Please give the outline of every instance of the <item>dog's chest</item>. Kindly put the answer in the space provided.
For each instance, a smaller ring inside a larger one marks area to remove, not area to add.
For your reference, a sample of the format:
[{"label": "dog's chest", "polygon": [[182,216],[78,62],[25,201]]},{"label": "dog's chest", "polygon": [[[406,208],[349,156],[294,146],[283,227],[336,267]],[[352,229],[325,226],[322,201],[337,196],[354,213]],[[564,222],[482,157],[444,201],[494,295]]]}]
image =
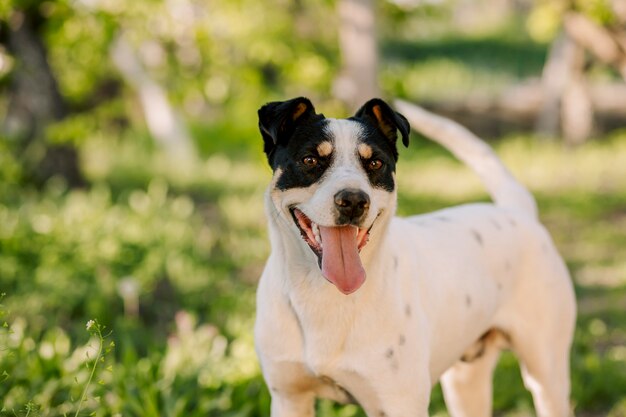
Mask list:
[{"label": "dog's chest", "polygon": [[318,377],[331,379],[347,389],[354,385],[362,385],[360,371],[366,363],[374,368],[380,366],[384,373],[397,371],[401,362],[415,352],[417,341],[416,312],[412,312],[406,300],[393,293],[388,293],[376,288],[375,297],[368,299],[369,288],[363,288],[358,295],[347,298],[343,295],[334,300],[337,291],[331,288],[331,292],[315,302],[311,300],[292,301],[303,339],[303,358],[308,368]]}]

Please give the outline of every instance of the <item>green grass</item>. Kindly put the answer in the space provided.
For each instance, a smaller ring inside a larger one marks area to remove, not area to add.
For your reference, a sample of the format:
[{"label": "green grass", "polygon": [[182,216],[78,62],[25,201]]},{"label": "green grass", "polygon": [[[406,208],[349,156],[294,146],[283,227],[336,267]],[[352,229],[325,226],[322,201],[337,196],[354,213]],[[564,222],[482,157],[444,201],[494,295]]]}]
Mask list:
[{"label": "green grass", "polygon": [[[255,286],[269,248],[261,198],[271,174],[258,148],[236,157],[214,152],[207,138],[207,158],[181,166],[139,142],[88,141],[83,148],[83,167],[93,185],[87,189],[68,190],[60,179],[52,179],[42,191],[20,184],[20,166],[0,151],[0,290],[8,294],[2,305],[7,326],[0,331],[0,374],[7,372],[0,386],[1,415],[27,415],[34,416],[74,415],[90,371],[86,354],[96,344],[85,333],[85,322],[94,317],[111,331],[116,347],[106,358],[113,372],[101,372],[97,383],[91,384],[81,415],[114,416],[268,416],[269,396],[261,378],[252,343]],[[580,308],[572,360],[573,399],[577,414],[623,416],[626,409],[626,277],[626,135],[618,134],[577,149],[564,149],[553,143],[512,136],[498,143],[496,149],[513,171],[537,196],[542,219],[552,233],[573,274]],[[401,151],[399,170],[399,214],[425,212],[459,203],[488,199],[476,177],[442,150],[415,137],[410,149]],[[531,398],[524,390],[514,356],[504,355],[497,370],[494,403],[497,415],[514,416],[532,414]],[[363,415],[356,406],[342,407],[320,401],[318,414],[325,417]],[[439,388],[433,392],[432,414],[446,415]]]}]

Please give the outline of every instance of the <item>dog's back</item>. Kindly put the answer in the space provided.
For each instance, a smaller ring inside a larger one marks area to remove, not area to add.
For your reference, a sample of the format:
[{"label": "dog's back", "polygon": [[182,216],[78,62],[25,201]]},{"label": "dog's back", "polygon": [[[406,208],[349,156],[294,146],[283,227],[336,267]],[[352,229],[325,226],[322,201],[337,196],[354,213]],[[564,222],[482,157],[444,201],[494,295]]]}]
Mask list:
[{"label": "dog's back", "polygon": [[[478,174],[494,201],[495,206],[478,208],[474,205],[462,206],[408,219],[418,224],[436,224],[437,220],[457,223],[456,231],[446,237],[438,252],[448,260],[448,266],[458,269],[457,273],[438,275],[463,277],[455,283],[448,283],[445,293],[448,300],[456,294],[457,303],[450,303],[452,311],[462,315],[459,287],[465,291],[466,307],[471,307],[467,277],[475,276],[471,263],[461,266],[455,263],[454,253],[474,251],[473,259],[484,257],[481,265],[488,265],[489,271],[478,272],[496,278],[498,291],[508,291],[504,297],[487,294],[486,298],[500,301],[489,330],[471,346],[461,360],[444,374],[441,380],[449,410],[455,417],[485,415],[491,408],[491,385],[490,376],[501,348],[506,345],[513,348],[520,358],[525,385],[532,391],[539,416],[565,416],[570,414],[568,399],[569,391],[569,350],[574,331],[576,310],[574,291],[569,273],[550,236],[538,220],[536,203],[529,191],[514,178],[489,146],[465,128],[408,102],[396,100],[396,107],[403,112],[413,127],[448,150]],[[445,340],[435,345],[440,348],[452,340]],[[428,243],[432,249],[438,244],[432,240]],[[509,239],[514,239],[517,243],[511,247]],[[482,291],[493,291],[488,287],[482,287]],[[483,308],[490,303],[483,300]],[[500,337],[494,337],[494,329]],[[438,228],[447,227],[439,223]]]}]

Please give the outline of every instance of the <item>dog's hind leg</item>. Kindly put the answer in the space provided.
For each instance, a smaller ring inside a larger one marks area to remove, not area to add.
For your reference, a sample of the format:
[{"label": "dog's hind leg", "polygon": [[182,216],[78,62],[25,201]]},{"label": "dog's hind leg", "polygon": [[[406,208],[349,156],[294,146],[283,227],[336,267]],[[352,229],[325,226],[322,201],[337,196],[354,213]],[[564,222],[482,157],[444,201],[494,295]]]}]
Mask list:
[{"label": "dog's hind leg", "polygon": [[446,405],[451,417],[490,417],[492,413],[492,382],[493,372],[498,360],[501,349],[498,343],[494,343],[488,333],[473,348],[473,353],[466,354],[463,359],[447,370],[442,376],[440,380],[443,390]]},{"label": "dog's hind leg", "polygon": [[516,322],[512,325],[510,334],[512,346],[520,361],[524,384],[531,392],[538,417],[567,417],[572,415],[569,402],[570,386],[569,354],[574,331],[576,310],[574,293],[566,267],[551,244],[547,242],[542,245],[538,245],[546,256],[534,256],[527,265],[531,268],[518,292],[517,304],[518,312]]},{"label": "dog's hind leg", "polygon": [[[520,361],[522,376],[525,386],[531,391],[536,411],[538,417],[567,417],[572,415],[569,402],[570,386],[569,351],[573,330],[573,326],[565,319],[560,322],[560,328],[549,326],[534,329],[520,343],[515,341],[515,336],[513,336],[513,349],[516,353]],[[568,306],[563,304],[559,306],[566,311]]]},{"label": "dog's hind leg", "polygon": [[524,385],[531,391],[536,411],[538,417],[567,417],[571,415],[569,400],[570,383],[569,378],[569,349],[564,349],[558,354],[546,356],[544,351],[540,353],[531,351],[519,352]]}]

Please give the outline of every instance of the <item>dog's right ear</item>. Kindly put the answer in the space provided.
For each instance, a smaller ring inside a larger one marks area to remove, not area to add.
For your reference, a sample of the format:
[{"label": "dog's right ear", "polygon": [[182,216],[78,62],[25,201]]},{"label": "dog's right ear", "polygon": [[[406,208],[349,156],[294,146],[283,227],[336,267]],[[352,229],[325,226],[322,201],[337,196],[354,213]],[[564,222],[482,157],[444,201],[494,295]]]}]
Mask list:
[{"label": "dog's right ear", "polygon": [[314,107],[310,100],[304,97],[299,97],[287,101],[267,103],[258,110],[259,126],[264,142],[264,151],[269,159],[276,146],[281,144],[285,144],[292,135],[299,124],[316,115]]}]

